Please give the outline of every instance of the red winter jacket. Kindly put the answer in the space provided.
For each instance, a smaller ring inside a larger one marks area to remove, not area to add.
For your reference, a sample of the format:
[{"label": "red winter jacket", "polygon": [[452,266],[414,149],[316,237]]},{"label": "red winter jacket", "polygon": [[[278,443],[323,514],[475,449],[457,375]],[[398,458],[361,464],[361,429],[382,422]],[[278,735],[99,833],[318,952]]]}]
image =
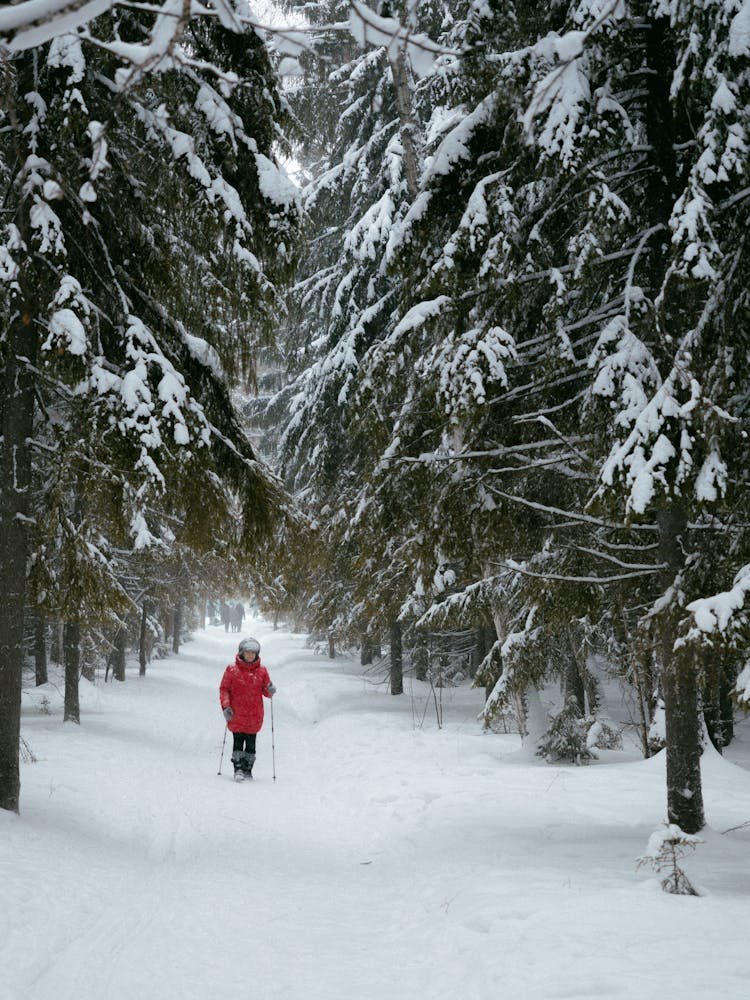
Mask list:
[{"label": "red winter jacket", "polygon": [[230,732],[258,733],[262,726],[264,717],[263,696],[270,698],[269,687],[271,683],[268,672],[258,659],[250,663],[245,661],[238,655],[233,665],[227,666],[220,684],[220,702],[222,710],[230,706],[234,714],[228,724]]}]

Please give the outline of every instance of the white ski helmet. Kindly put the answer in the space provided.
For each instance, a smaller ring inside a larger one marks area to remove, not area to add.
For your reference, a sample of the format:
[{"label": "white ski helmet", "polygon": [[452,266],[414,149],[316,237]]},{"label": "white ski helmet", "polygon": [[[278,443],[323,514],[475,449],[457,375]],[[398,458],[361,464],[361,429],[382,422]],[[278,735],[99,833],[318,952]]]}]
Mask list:
[{"label": "white ski helmet", "polygon": [[260,654],[260,643],[255,638],[249,637],[241,640],[239,644],[238,651],[240,655],[247,651],[251,651]]}]

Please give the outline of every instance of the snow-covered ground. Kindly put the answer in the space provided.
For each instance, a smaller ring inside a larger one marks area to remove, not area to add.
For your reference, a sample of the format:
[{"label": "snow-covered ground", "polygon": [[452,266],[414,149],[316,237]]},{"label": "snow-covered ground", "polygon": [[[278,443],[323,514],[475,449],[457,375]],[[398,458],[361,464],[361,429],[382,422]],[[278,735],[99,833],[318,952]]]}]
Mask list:
[{"label": "snow-covered ground", "polygon": [[[667,896],[655,872],[635,865],[665,813],[664,761],[611,751],[590,767],[550,766],[520,753],[516,735],[483,735],[476,720],[482,694],[465,687],[444,692],[444,728],[438,729],[423,686],[407,683],[406,695],[394,699],[351,659],[328,660],[305,647],[305,638],[251,622],[278,693],[274,706],[277,781],[272,778],[270,715],[258,743],[257,781],[234,784],[227,751],[218,777],[223,731],[217,691],[222,670],[234,653],[237,637],[215,627],[196,634],[179,656],[154,662],[144,680],[132,671],[125,684],[82,685],[82,726],[62,725],[60,691],[30,691],[24,703],[23,734],[38,760],[23,765],[22,815],[0,814],[0,997],[4,1000],[381,1000],[542,1000],[587,998],[744,999],[748,993],[747,923],[750,910],[750,827],[723,832],[750,822],[750,734],[744,725],[728,759],[707,752],[703,765],[709,830],[685,867],[702,897]],[[53,714],[39,711],[45,693]]]}]

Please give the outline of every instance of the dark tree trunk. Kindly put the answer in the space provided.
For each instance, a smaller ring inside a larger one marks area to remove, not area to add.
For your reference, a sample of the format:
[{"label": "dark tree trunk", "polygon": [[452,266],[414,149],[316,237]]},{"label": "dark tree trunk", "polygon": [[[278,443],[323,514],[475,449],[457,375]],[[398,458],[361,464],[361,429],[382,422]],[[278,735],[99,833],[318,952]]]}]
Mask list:
[{"label": "dark tree trunk", "polygon": [[[673,615],[667,613],[662,627],[661,646],[662,670],[662,689],[665,707],[667,792],[667,809],[669,822],[674,823],[687,833],[694,834],[701,830],[705,824],[702,791],[700,760],[702,750],[697,669],[693,656],[674,652],[676,633]],[[660,557],[667,566],[663,578],[664,586],[670,586],[684,562],[683,547],[686,541],[687,523],[685,512],[681,508],[673,507],[659,512],[657,519],[659,528]]]},{"label": "dark tree trunk", "polygon": [[668,818],[685,832],[692,834],[699,832],[705,824],[700,767],[701,745],[701,730],[698,711],[699,695],[695,663],[690,657],[673,654],[669,663],[665,668],[663,684],[666,731]]},{"label": "dark tree trunk", "polygon": [[724,658],[723,668],[720,677],[720,694],[719,698],[720,710],[720,722],[723,746],[728,746],[734,738],[734,701],[733,694],[737,676],[736,666],[730,662],[728,658]]},{"label": "dark tree trunk", "polygon": [[92,684],[96,682],[96,671],[97,659],[95,647],[91,640],[90,634],[82,629],[80,648],[81,648],[80,661],[80,676]]},{"label": "dark tree trunk", "polygon": [[114,679],[121,682],[125,682],[126,676],[125,666],[126,664],[126,647],[127,633],[126,629],[122,628],[118,630],[115,639],[115,644],[112,656],[113,668],[113,675]]},{"label": "dark tree trunk", "polygon": [[703,716],[708,736],[713,746],[719,753],[723,753],[724,737],[722,722],[722,707],[721,703],[723,663],[714,650],[701,650],[704,682],[702,692],[702,698]]},{"label": "dark tree trunk", "polygon": [[34,399],[34,383],[33,368],[36,355],[36,332],[26,297],[22,294],[17,298],[15,311],[6,333],[5,362],[0,378],[0,392],[2,399],[2,439],[0,445],[0,800],[0,808],[18,812],[20,796],[19,752],[22,678],[24,659],[24,617],[28,550],[27,527],[30,513],[31,457],[30,441],[33,433]]},{"label": "dark tree trunk", "polygon": [[48,679],[47,647],[46,642],[46,620],[43,614],[36,614],[34,622],[34,643],[35,677],[36,685],[40,686],[47,683]]},{"label": "dark tree trunk", "polygon": [[148,659],[147,652],[148,630],[147,624],[148,622],[148,601],[144,600],[141,613],[139,636],[139,676],[145,676]]},{"label": "dark tree trunk", "polygon": [[65,685],[64,704],[64,721],[70,721],[80,725],[79,681],[80,675],[80,651],[81,627],[78,622],[66,622],[64,626],[63,645]]},{"label": "dark tree trunk", "polygon": [[472,676],[475,676],[477,671],[484,660],[491,650],[496,640],[495,626],[486,624],[481,626],[477,629],[476,642],[472,655]]},{"label": "dark tree trunk", "polygon": [[403,693],[403,671],[402,648],[402,627],[400,622],[396,621],[391,624],[390,631],[390,693],[393,695],[399,695]]},{"label": "dark tree trunk", "polygon": [[[681,325],[683,320],[678,314],[680,303],[670,297],[656,298],[662,290],[668,267],[669,223],[674,203],[681,189],[675,145],[691,138],[689,120],[675,116],[671,91],[676,63],[675,43],[669,17],[647,15],[645,38],[646,137],[650,146],[649,169],[646,175],[649,216],[655,226],[662,225],[650,256],[652,293],[655,303],[654,355],[667,371],[674,365],[674,324]],[[667,795],[667,818],[689,834],[697,833],[704,825],[700,764],[701,736],[699,693],[696,664],[692,656],[675,650],[677,613],[667,608],[662,614],[657,654],[661,664],[661,685],[665,708]],[[670,505],[657,512],[660,561],[666,565],[660,579],[665,595],[672,586],[685,564],[687,540],[687,515],[680,505],[669,501]]]},{"label": "dark tree trunk", "polygon": [[360,663],[363,667],[372,664],[373,660],[373,645],[371,637],[364,633],[361,638]]},{"label": "dark tree trunk", "polygon": [[63,626],[62,622],[57,621],[53,624],[50,648],[50,659],[54,664],[62,665],[64,659],[63,654]]},{"label": "dark tree trunk", "polygon": [[328,655],[330,659],[335,659],[336,654],[335,647],[335,638],[333,629],[330,629],[327,636],[328,640]]}]

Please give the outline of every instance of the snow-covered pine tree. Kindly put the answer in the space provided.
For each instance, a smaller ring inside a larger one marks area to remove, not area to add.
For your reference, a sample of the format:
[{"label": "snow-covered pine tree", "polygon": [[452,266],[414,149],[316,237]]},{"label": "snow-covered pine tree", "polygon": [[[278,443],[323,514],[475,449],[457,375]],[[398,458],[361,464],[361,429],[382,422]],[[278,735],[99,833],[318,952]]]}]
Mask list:
[{"label": "snow-covered pine tree", "polygon": [[[686,586],[703,588],[708,567],[697,542],[684,552],[685,493],[694,490],[688,508],[699,539],[742,514],[741,494],[730,491],[745,466],[735,394],[744,381],[737,351],[740,327],[726,309],[731,300],[744,310],[742,241],[724,206],[746,205],[739,181],[746,156],[746,125],[737,111],[746,78],[732,55],[732,14],[719,5],[700,15],[688,4],[667,17],[661,9],[585,6],[508,16],[484,5],[472,14],[495,49],[480,64],[496,83],[487,87],[480,72],[458,81],[458,88],[481,84],[454,124],[442,108],[434,158],[428,159],[420,193],[396,241],[412,295],[399,302],[400,317],[369,355],[363,402],[388,385],[390,400],[380,400],[385,436],[370,435],[389,465],[391,486],[404,496],[419,465],[450,468],[425,508],[445,527],[455,504],[459,534],[433,552],[466,552],[466,512],[493,508],[494,523],[478,533],[487,546],[486,567],[498,564],[538,584],[509,591],[530,594],[517,603],[526,648],[549,646],[550,631],[539,618],[545,591],[553,608],[552,623],[594,601],[596,618],[606,624],[612,598],[600,602],[600,584],[618,588],[618,607],[651,606],[652,614],[628,616],[642,633],[651,625],[651,647],[662,655],[665,682],[692,677],[693,689],[667,693],[672,714],[670,809],[685,807],[674,794],[688,786],[693,816],[675,817],[688,828],[702,822],[699,790],[696,669],[678,669],[672,650]],[[514,126],[519,112],[537,126],[536,143],[529,147]],[[734,437],[738,464],[730,477],[720,442]],[[460,502],[473,482],[490,503]],[[720,262],[728,269],[713,289],[707,268]],[[706,44],[694,53],[695,24],[700,23]],[[467,589],[467,599],[488,590],[478,582]],[[590,499],[598,476],[603,484],[594,507]],[[688,719],[684,733],[675,731],[676,718]]]},{"label": "snow-covered pine tree", "polygon": [[670,819],[692,834],[702,827],[699,706],[702,669],[689,643],[678,641],[686,604],[702,595],[713,570],[707,558],[719,530],[735,534],[746,517],[744,420],[746,272],[747,197],[743,194],[750,132],[747,64],[736,55],[735,11],[722,3],[631,4],[596,7],[583,3],[570,8],[569,33],[553,43],[561,62],[539,81],[528,115],[535,118],[539,146],[564,172],[599,172],[602,188],[610,191],[616,241],[596,241],[601,222],[592,211],[583,234],[595,249],[590,271],[582,269],[568,280],[567,297],[612,307],[588,356],[592,379],[581,406],[581,420],[602,446],[596,508],[651,533],[654,557],[650,606],[639,625],[651,629],[653,648],[659,660],[666,715],[668,807]]},{"label": "snow-covered pine tree", "polygon": [[[419,195],[389,242],[389,264],[400,279],[397,308],[391,327],[366,356],[356,405],[362,448],[380,475],[380,492],[392,491],[420,525],[395,523],[393,532],[403,545],[411,538],[416,604],[430,604],[443,588],[445,563],[450,566],[461,594],[447,602],[452,616],[460,608],[465,624],[480,625],[492,610],[501,645],[530,619],[531,606],[547,604],[555,611],[543,582],[537,599],[526,593],[534,575],[512,582],[517,573],[507,560],[527,560],[539,552],[543,567],[527,567],[532,572],[549,571],[559,549],[551,553],[544,520],[531,503],[549,498],[550,475],[557,474],[554,490],[571,505],[581,504],[586,478],[576,427],[566,427],[566,411],[578,374],[570,352],[562,349],[556,318],[559,308],[551,263],[558,234],[553,223],[545,227],[550,203],[565,196],[556,177],[540,178],[535,151],[526,144],[518,119],[523,106],[529,56],[517,55],[553,24],[547,11],[518,12],[485,4],[456,9],[445,38],[448,47],[464,51],[461,60],[448,59],[418,92],[426,129],[426,154]],[[516,677],[517,695],[540,675],[526,655],[526,678]],[[370,523],[370,506],[380,501],[374,489],[360,504],[363,523]],[[547,616],[549,628],[566,626],[554,613]],[[531,635],[541,640],[540,612]],[[528,500],[526,507],[513,504],[515,495]],[[508,594],[518,595],[517,605],[509,607]],[[422,624],[439,619],[428,614]]]},{"label": "snow-covered pine tree", "polygon": [[[311,66],[305,83],[290,94],[291,104],[307,131],[301,145],[301,158],[312,177],[303,194],[311,236],[293,297],[291,335],[287,347],[287,362],[295,377],[276,402],[287,406],[290,414],[282,443],[285,475],[304,495],[314,513],[330,563],[316,574],[316,624],[348,629],[353,634],[369,626],[363,618],[363,599],[374,594],[370,560],[362,569],[361,588],[355,586],[361,560],[355,542],[346,540],[347,516],[341,513],[356,491],[361,465],[349,420],[350,393],[357,381],[360,359],[386,327],[396,288],[387,270],[386,254],[390,233],[407,210],[414,192],[415,157],[418,152],[416,107],[409,107],[412,79],[406,52],[391,48],[381,29],[389,17],[400,13],[406,20],[407,8],[380,9],[374,16],[376,45],[354,50],[350,39],[329,39]],[[340,17],[345,4],[316,6],[312,15],[324,21]],[[345,64],[331,66],[333,53]],[[363,29],[360,40],[366,44],[370,35]]]},{"label": "snow-covered pine tree", "polygon": [[295,194],[273,162],[279,108],[265,46],[252,31],[240,40],[217,23],[195,26],[177,64],[169,59],[147,83],[133,68],[156,22],[153,14],[123,11],[99,20],[95,32],[110,45],[87,47],[83,31],[4,58],[6,98],[0,141],[0,168],[8,195],[0,254],[0,279],[9,293],[3,298],[3,435],[1,672],[0,806],[18,809],[18,733],[27,534],[36,399],[40,399],[37,426],[52,423],[59,399],[69,407],[84,399],[91,415],[90,451],[73,457],[83,475],[97,475],[110,464],[126,474],[112,478],[132,546],[142,547],[160,536],[159,500],[173,489],[189,535],[207,526],[218,508],[240,514],[240,542],[247,545],[268,529],[282,495],[280,485],[258,463],[228,399],[226,380],[252,375],[253,342],[271,326],[282,303],[275,286],[287,271],[296,215]]}]

